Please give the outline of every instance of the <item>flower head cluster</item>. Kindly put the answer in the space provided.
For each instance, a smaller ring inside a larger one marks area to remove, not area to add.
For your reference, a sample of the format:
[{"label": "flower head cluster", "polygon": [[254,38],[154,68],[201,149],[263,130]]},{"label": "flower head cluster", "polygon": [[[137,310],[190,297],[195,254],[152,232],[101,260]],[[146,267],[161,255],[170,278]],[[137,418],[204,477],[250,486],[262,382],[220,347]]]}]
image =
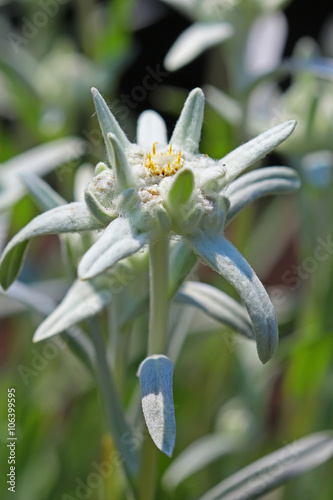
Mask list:
[{"label": "flower head cluster", "polygon": [[128,218],[137,231],[148,233],[152,238],[164,233],[178,234],[184,236],[193,232],[200,227],[203,218],[212,219],[211,224],[216,234],[222,231],[225,213],[220,206],[223,198],[220,194],[226,178],[225,165],[197,152],[204,109],[204,98],[201,89],[195,89],[190,95],[185,105],[180,119],[169,142],[168,141],[164,122],[158,114],[152,111],[147,111],[141,115],[138,128],[138,144],[129,143],[115,122],[103,99],[97,91],[93,90],[96,108],[100,123],[107,146],[109,165],[98,164],[96,176],[86,189],[85,198],[94,215],[102,221],[110,221],[118,215]]},{"label": "flower head cluster", "polygon": [[[278,334],[274,309],[265,289],[249,265],[236,249],[224,236],[224,228],[243,207],[258,197],[279,192],[290,192],[299,187],[299,180],[294,171],[285,167],[270,167],[248,173],[238,179],[239,174],[286,139],[294,129],[295,122],[290,121],[277,126],[246,143],[219,160],[214,160],[198,152],[204,109],[204,94],[199,88],[189,94],[171,137],[168,142],[165,123],[159,115],[152,111],[146,111],[139,118],[137,144],[131,144],[98,91],[93,89],[94,103],[106,146],[108,161],[97,165],[95,175],[85,190],[85,202],[76,202],[54,208],[37,217],[18,233],[7,246],[2,256],[0,272],[1,285],[6,289],[18,275],[29,238],[43,234],[77,232],[105,229],[101,235],[83,256],[78,267],[78,275],[81,280],[89,280],[106,273],[121,260],[138,252],[147,244],[165,236],[180,240],[190,255],[194,254],[227,279],[236,289],[248,310],[260,359],[264,362],[268,361],[276,350]],[[45,338],[45,332],[38,339]]]}]

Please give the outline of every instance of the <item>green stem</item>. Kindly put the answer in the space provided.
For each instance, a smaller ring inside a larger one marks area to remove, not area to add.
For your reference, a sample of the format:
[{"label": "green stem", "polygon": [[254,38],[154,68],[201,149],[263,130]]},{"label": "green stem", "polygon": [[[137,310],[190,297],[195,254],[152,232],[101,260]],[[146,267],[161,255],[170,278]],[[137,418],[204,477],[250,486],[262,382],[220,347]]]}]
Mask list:
[{"label": "green stem", "polygon": [[[168,271],[169,253],[169,238],[165,236],[150,244],[149,248],[150,262],[150,310],[149,323],[148,346],[148,356],[156,354],[163,354],[167,346],[167,330],[169,299],[168,288],[168,283],[169,275]],[[140,500],[154,500],[156,491],[157,479],[157,468],[158,450],[148,435],[142,448],[140,479]]]},{"label": "green stem", "polygon": [[140,484],[139,499],[142,500],[154,500],[155,496],[157,481],[157,454],[158,452],[156,447],[149,435],[148,435],[143,445],[142,451],[140,476],[141,480]]},{"label": "green stem", "polygon": [[168,272],[169,250],[169,238],[165,236],[150,244],[149,250],[150,252],[150,310],[149,325],[148,348],[148,355],[161,354],[165,352],[167,341],[167,326],[169,301],[168,296]]},{"label": "green stem", "polygon": [[97,318],[93,318],[90,322],[90,326],[92,338],[96,354],[96,374],[104,403],[107,419],[115,445],[124,461],[124,468],[130,484],[135,491],[135,480],[138,470],[138,458],[136,454],[132,449],[133,443],[130,430],[125,420],[113,377],[107,361],[105,344],[100,325]]},{"label": "green stem", "polygon": [[109,349],[108,358],[114,371],[115,369],[117,356],[118,342],[118,338],[119,334],[118,330],[117,313],[116,296],[113,296],[112,300],[108,307],[107,312],[107,316],[108,332],[109,336],[108,341]]}]

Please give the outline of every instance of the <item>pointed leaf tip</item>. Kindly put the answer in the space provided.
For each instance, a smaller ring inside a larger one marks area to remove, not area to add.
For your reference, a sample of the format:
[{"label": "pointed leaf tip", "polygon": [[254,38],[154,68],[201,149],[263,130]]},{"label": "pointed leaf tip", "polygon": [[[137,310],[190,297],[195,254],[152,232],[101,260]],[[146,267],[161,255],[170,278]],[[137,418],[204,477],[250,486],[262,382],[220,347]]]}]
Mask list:
[{"label": "pointed leaf tip", "polygon": [[269,153],[277,147],[289,137],[295,128],[296,124],[296,120],[289,120],[278,125],[262,133],[229,153],[218,162],[226,166],[225,186],[232,181],[242,172],[257,161]]},{"label": "pointed leaf tip", "polygon": [[120,144],[123,148],[127,148],[130,144],[130,142],[106,103],[102,96],[96,88],[92,88],[91,90],[98,119],[105,143],[108,151],[109,143],[107,139],[107,134],[111,132],[116,136]]},{"label": "pointed leaf tip", "polygon": [[158,449],[159,449],[169,457],[171,457],[175,446],[176,429],[172,386],[173,368],[173,364],[170,359],[163,355],[155,355],[147,358],[141,363],[138,372],[142,395],[142,408],[146,424],[151,437]]},{"label": "pointed leaf tip", "polygon": [[223,237],[219,236],[211,239],[206,237],[204,233],[195,237],[189,237],[187,241],[194,251],[206,261],[211,268],[223,276],[237,291],[244,303],[251,319],[259,357],[263,364],[269,361],[275,353],[278,342],[278,331],[276,317],[274,308],[264,287],[252,269],[244,258],[232,244]]},{"label": "pointed leaf tip", "polygon": [[170,142],[179,146],[190,153],[195,153],[198,149],[199,144],[204,113],[205,99],[203,91],[199,88],[194,88],[189,94],[186,100],[178,121],[173,132]]}]

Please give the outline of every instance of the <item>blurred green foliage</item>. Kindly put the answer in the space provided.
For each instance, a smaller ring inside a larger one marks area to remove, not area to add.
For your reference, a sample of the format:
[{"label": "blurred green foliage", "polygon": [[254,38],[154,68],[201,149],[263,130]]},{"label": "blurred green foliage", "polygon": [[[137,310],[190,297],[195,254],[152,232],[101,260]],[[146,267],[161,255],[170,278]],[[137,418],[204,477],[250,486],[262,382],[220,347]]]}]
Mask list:
[{"label": "blurred green foliage", "polygon": [[[321,78],[309,66],[293,72],[287,89],[283,91],[277,75],[268,80],[270,95],[262,114],[251,114],[250,102],[254,93],[234,94],[215,61],[224,61],[223,44],[219,52],[215,49],[206,57],[202,83],[217,85],[238,102],[244,114],[242,126],[231,123],[216,111],[216,103],[206,110],[201,151],[218,158],[276,119],[299,118],[299,132],[273,160],[297,168],[303,180],[301,192],[288,199],[264,200],[246,209],[229,229],[233,241],[246,256],[272,293],[280,322],[281,342],[276,359],[263,367],[255,358],[252,345],[239,340],[216,323],[206,331],[200,331],[200,318],[195,332],[187,337],[176,371],[174,384],[177,425],[176,456],[197,439],[208,434],[240,436],[244,446],[219,458],[186,480],[172,494],[161,488],[157,498],[195,499],[223,478],[260,457],[307,434],[333,427],[333,313],[333,262],[332,251],[319,261],[315,256],[319,238],[326,241],[332,237],[333,190],[332,173],[332,143],[332,78]],[[90,86],[97,86],[111,102],[120,96],[125,75],[130,73],[140,50],[149,50],[149,46],[137,48],[136,17],[141,8],[144,26],[159,22],[160,17],[172,15],[162,5],[135,0],[51,2],[57,12],[50,15],[40,6],[49,2],[3,0],[0,4],[0,158],[2,162],[40,143],[70,135],[82,136],[90,146],[84,161],[95,163],[105,157],[90,97]],[[6,400],[8,387],[15,387],[17,400],[17,500],[56,500],[68,498],[87,498],[94,500],[126,498],[121,467],[115,463],[113,472],[96,487],[93,482],[94,463],[100,463],[114,451],[103,417],[99,399],[90,376],[67,348],[55,347],[56,355],[50,360],[43,353],[46,343],[34,345],[30,340],[42,316],[27,311],[15,302],[11,308],[0,295],[1,332],[0,367],[0,495],[3,500],[13,498],[6,488],[7,454]],[[330,500],[333,496],[331,462],[281,488],[266,497],[272,500],[311,499]],[[34,242],[22,275],[25,282],[66,276],[56,237]],[[187,92],[174,80],[169,84],[163,82],[140,104],[146,108],[153,106],[169,116],[170,123],[174,122]],[[35,203],[27,196],[10,209],[7,239],[37,213]],[[68,200],[73,198],[74,176],[79,160],[47,176],[47,181]],[[139,345],[130,359],[128,372],[125,376],[125,402],[129,406],[138,383],[135,374],[144,340],[134,338],[134,330],[130,343]],[[198,271],[201,278],[232,294],[223,280],[202,266]],[[159,465],[161,476],[169,466],[169,459],[161,456]],[[309,157],[305,155],[325,149],[326,156]],[[132,72],[130,81],[133,86],[143,84]],[[318,45],[313,41],[306,54],[318,52]],[[137,110],[131,109],[127,120],[131,126]],[[236,5],[233,15],[241,21],[242,13]],[[170,43],[177,37],[170,27]],[[79,487],[87,496],[77,496]],[[264,92],[259,83],[256,92]],[[165,53],[159,54],[161,64]]]}]

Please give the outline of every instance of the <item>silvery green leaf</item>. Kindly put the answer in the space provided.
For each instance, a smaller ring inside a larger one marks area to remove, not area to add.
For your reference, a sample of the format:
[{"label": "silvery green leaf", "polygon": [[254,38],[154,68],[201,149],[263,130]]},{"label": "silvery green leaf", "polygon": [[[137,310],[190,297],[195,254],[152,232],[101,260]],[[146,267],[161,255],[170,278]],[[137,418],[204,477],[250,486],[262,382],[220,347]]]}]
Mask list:
[{"label": "silvery green leaf", "polygon": [[203,495],[199,500],[248,500],[257,498],[261,496],[287,481],[304,473],[318,466],[328,460],[333,454],[333,436],[332,432],[326,431],[313,434],[287,445],[277,451],[272,453],[237,472]]},{"label": "silvery green leaf", "polygon": [[169,143],[175,144],[186,151],[193,153],[197,152],[199,144],[204,113],[205,97],[200,87],[192,90],[186,100],[179,118],[177,122]]},{"label": "silvery green leaf", "polygon": [[281,194],[291,193],[299,188],[301,184],[300,179],[296,171],[287,167],[267,167],[247,173],[234,181],[227,187],[223,194],[229,197],[230,201],[230,208],[227,215],[226,225],[246,206],[253,201],[261,197],[278,193]]},{"label": "silvery green leaf", "polygon": [[252,269],[244,258],[232,244],[223,237],[208,238],[204,233],[192,237],[188,237],[187,240],[189,244],[197,254],[203,258],[211,268],[220,274],[233,285],[244,303],[251,319],[259,357],[264,364],[272,357],[277,347],[278,341],[278,332],[276,318],[273,306],[264,287]]},{"label": "silvery green leaf", "polygon": [[228,23],[223,22],[213,23],[201,23],[197,22],[192,25],[182,33],[169,51],[165,58],[164,65],[170,71],[174,71],[189,63],[207,49],[214,46],[231,37],[234,32],[233,27]]},{"label": "silvery green leaf", "polygon": [[158,146],[164,146],[168,143],[167,136],[167,132],[166,125],[162,117],[156,112],[151,110],[144,111],[139,117],[137,128],[137,143],[141,146],[146,147],[151,149],[153,144],[157,142]]},{"label": "silvery green leaf", "polygon": [[241,334],[248,338],[254,338],[250,319],[245,308],[225,293],[210,285],[203,283],[191,281],[186,281],[175,296],[175,302],[187,305],[191,305],[200,309],[213,318],[231,327]]},{"label": "silvery green leaf", "polygon": [[13,299],[26,307],[35,311],[44,316],[46,316],[52,312],[56,308],[56,303],[51,297],[47,295],[44,291],[42,292],[22,282],[16,281],[18,282],[13,283],[6,292],[0,288],[0,294],[4,294],[4,296]]},{"label": "silvery green leaf", "polygon": [[121,298],[117,303],[117,317],[119,327],[131,318],[135,318],[143,303],[147,306],[145,310],[148,310],[148,283],[146,288],[145,277],[148,272],[148,256],[140,255],[140,259],[131,257],[123,260],[114,266],[112,271],[100,277],[85,281],[76,280],[67,292],[58,306],[52,313],[39,327],[34,336],[34,340],[38,341],[57,334],[99,313],[107,305],[111,302],[115,294]]},{"label": "silvery green leaf", "polygon": [[225,182],[225,186],[233,180],[242,172],[258,160],[262,158],[284,141],[286,140],[293,131],[296,125],[295,120],[290,120],[272,128],[246,143],[240,146],[221,159],[219,163],[225,166],[226,171]]},{"label": "silvery green leaf", "polygon": [[135,234],[132,229],[130,222],[125,218],[119,217],[109,224],[98,241],[86,252],[81,261],[78,268],[78,275],[82,280],[90,279],[104,272],[110,268],[120,260],[137,252],[148,242],[148,233]]},{"label": "silvery green leaf", "polygon": [[216,460],[226,455],[236,452],[239,448],[239,443],[235,440],[225,435],[217,434],[212,434],[199,439],[191,444],[174,459],[172,463],[167,469],[162,479],[162,483],[167,491],[174,491],[182,482],[192,475],[203,469]]},{"label": "silvery green leaf", "polygon": [[149,432],[157,448],[171,458],[175,446],[176,430],[172,385],[173,371],[173,364],[170,359],[162,355],[155,355],[147,358],[142,362],[139,368],[138,373],[140,380],[142,399],[142,408],[146,424]]},{"label": "silvery green leaf", "polygon": [[76,280],[68,291],[61,303],[58,306],[41,324],[36,331],[34,335],[33,341],[37,342],[58,334],[70,328],[80,322],[95,315],[103,309],[111,300],[113,295],[110,286],[110,281],[101,278],[89,281]]},{"label": "silvery green leaf", "polygon": [[71,161],[82,156],[86,149],[86,142],[81,139],[73,137],[58,139],[53,141],[36,147],[16,156],[2,164],[0,169],[1,180],[10,184],[14,176],[18,176],[23,173],[33,173],[41,176],[49,172],[60,165]]},{"label": "silvery green leaf", "polygon": [[91,90],[98,119],[101,129],[106,146],[108,149],[108,144],[109,142],[107,138],[108,134],[110,133],[114,134],[117,138],[121,146],[126,149],[130,144],[130,142],[121,128],[107,105],[105,101],[97,89],[93,88]]},{"label": "silvery green leaf", "polygon": [[108,144],[111,145],[112,151],[114,156],[113,161],[111,161],[115,175],[117,186],[120,192],[125,190],[136,185],[132,174],[131,169],[123,149],[118,140],[115,134],[109,133],[107,137]]},{"label": "silvery green leaf", "polygon": [[50,210],[59,206],[67,204],[67,201],[63,198],[55,191],[43,180],[38,176],[34,174],[26,173],[28,174],[21,174],[21,179],[28,192],[32,195],[38,206],[41,210],[45,211]]},{"label": "silvery green leaf", "polygon": [[8,288],[20,272],[26,249],[30,239],[37,236],[51,234],[80,232],[100,229],[104,226],[92,215],[87,207],[84,203],[77,202],[58,207],[44,213],[36,217],[20,231],[16,234],[6,247],[2,255],[0,265],[0,282],[4,289]]}]

